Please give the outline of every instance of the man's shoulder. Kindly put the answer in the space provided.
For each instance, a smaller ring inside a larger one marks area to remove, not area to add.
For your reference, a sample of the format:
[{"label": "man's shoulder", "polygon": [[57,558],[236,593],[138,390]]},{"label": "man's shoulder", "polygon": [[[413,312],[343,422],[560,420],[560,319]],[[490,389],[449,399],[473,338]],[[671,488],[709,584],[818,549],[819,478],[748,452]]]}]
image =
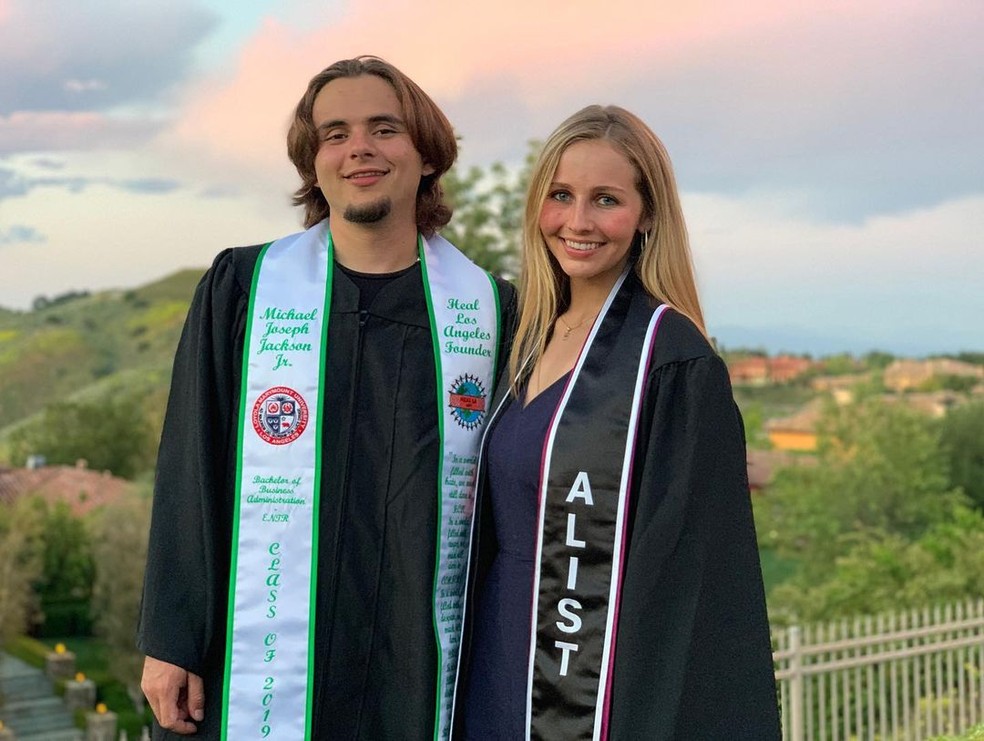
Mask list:
[{"label": "man's shoulder", "polygon": [[514,285],[509,281],[497,275],[490,273],[495,283],[498,292],[500,308],[507,313],[514,314],[517,309],[517,291]]},{"label": "man's shoulder", "polygon": [[230,250],[237,280],[247,294],[251,288],[256,264],[262,251],[266,244],[257,244],[245,246],[235,247]]},{"label": "man's shoulder", "polygon": [[209,271],[213,284],[232,284],[240,293],[249,294],[251,287],[256,264],[266,243],[228,248],[223,250],[217,254]]}]

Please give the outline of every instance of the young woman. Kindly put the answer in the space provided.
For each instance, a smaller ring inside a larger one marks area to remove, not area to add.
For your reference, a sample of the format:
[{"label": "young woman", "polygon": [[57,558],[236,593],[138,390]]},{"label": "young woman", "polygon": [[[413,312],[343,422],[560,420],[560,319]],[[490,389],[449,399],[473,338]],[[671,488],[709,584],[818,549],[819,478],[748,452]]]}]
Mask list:
[{"label": "young woman", "polygon": [[455,736],[471,739],[751,739],[765,741],[780,737],[768,624],[748,490],[743,432],[725,366],[706,339],[684,221],[669,159],[661,142],[640,119],[619,107],[590,106],[570,117],[549,137],[533,170],[525,214],[521,310],[507,381],[501,383],[485,442],[475,512],[466,615],[454,720]]}]

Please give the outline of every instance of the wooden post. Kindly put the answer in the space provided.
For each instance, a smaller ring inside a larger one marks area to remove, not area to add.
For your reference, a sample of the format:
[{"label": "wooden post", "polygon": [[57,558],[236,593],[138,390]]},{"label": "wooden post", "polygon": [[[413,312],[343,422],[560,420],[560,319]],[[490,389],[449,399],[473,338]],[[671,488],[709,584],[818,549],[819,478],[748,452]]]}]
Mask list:
[{"label": "wooden post", "polygon": [[789,630],[789,648],[791,653],[789,666],[791,671],[790,690],[791,737],[789,741],[804,741],[803,710],[803,683],[800,627],[792,626]]}]

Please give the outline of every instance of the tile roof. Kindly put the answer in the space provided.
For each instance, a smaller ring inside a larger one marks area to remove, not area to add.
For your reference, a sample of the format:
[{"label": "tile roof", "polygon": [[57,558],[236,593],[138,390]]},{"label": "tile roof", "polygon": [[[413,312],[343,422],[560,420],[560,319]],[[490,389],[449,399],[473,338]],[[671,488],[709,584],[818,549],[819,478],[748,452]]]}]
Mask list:
[{"label": "tile roof", "polygon": [[67,502],[75,515],[83,515],[102,506],[113,503],[135,491],[135,486],[132,482],[112,476],[109,472],[94,471],[80,466],[46,466],[34,469],[22,468],[0,468],[0,504],[8,504],[25,495],[32,494],[40,496],[51,504],[60,501]]}]

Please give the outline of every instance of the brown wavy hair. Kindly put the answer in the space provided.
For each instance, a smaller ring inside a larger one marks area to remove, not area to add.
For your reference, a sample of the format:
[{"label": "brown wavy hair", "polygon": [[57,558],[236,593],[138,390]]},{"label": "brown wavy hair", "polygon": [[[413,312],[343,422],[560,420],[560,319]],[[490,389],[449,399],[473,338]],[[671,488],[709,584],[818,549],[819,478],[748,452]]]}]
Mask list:
[{"label": "brown wavy hair", "polygon": [[416,198],[416,218],[418,231],[428,236],[450,221],[452,210],[445,200],[440,178],[453,164],[457,156],[457,145],[454,132],[448,120],[431,98],[412,80],[394,66],[378,57],[366,55],[336,62],[313,77],[296,107],[287,138],[288,155],[300,175],[302,184],[293,194],[293,204],[305,208],[304,225],[307,229],[330,215],[330,208],[317,182],[315,160],[319,146],[318,135],[313,122],[313,106],[318,93],[334,79],[374,75],[388,82],[394,90],[401,107],[410,138],[424,163],[434,168],[434,172],[421,178]]},{"label": "brown wavy hair", "polygon": [[598,140],[608,142],[625,156],[636,172],[636,187],[643,200],[643,215],[654,222],[651,231],[639,237],[635,246],[634,269],[647,293],[688,317],[707,336],[695,278],[688,236],[670,158],[662,142],[640,118],[618,106],[591,105],[570,116],[547,139],[532,170],[524,215],[522,261],[520,281],[520,315],[510,358],[510,370],[514,394],[545,350],[553,323],[569,302],[569,279],[552,256],[539,228],[539,217],[563,152],[575,142]]}]

